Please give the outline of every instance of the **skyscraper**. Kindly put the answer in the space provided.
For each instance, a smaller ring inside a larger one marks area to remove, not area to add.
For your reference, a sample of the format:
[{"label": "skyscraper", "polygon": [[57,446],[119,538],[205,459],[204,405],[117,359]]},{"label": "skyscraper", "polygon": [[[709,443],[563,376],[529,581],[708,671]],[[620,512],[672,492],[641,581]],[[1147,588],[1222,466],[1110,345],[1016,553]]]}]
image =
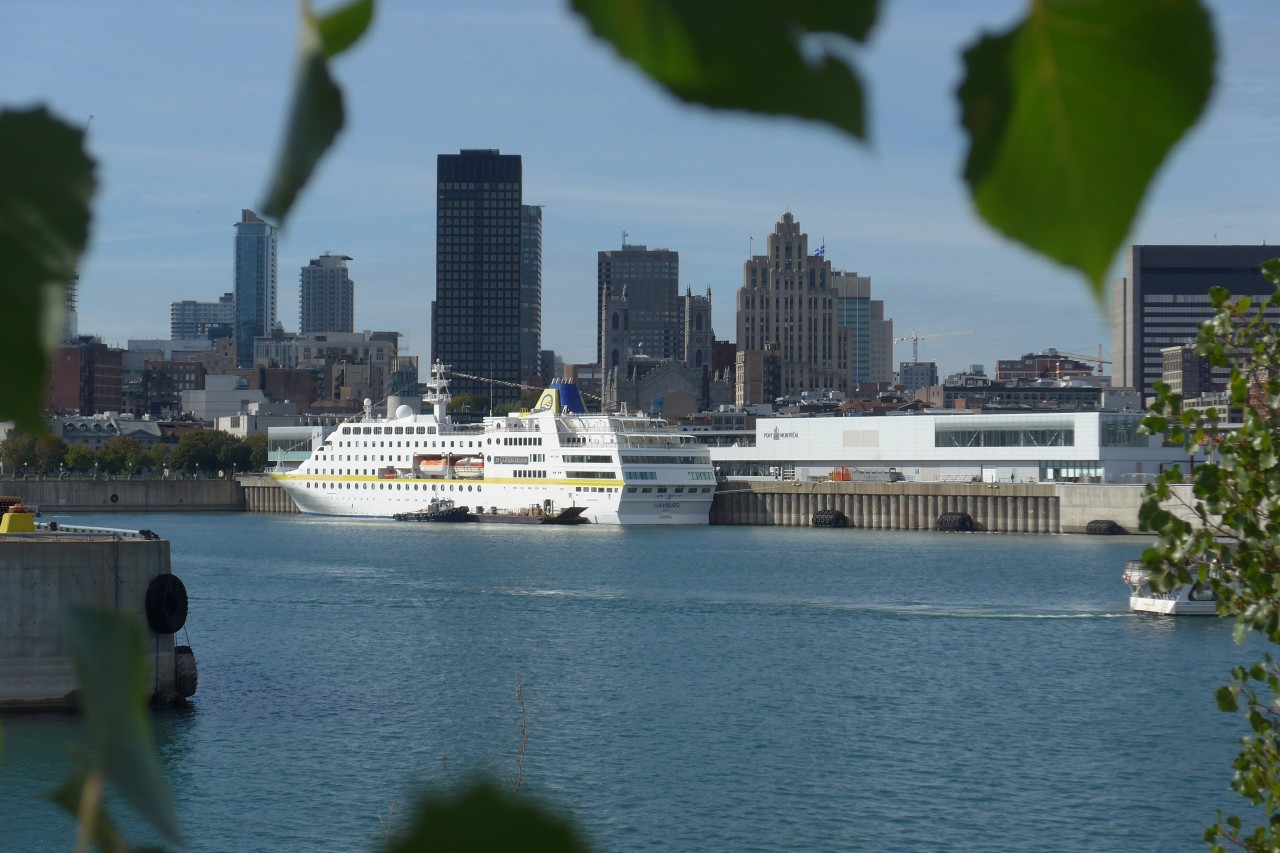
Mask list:
[{"label": "skyscraper", "polygon": [[337,332],[352,333],[354,325],[354,285],[345,262],[353,259],[349,256],[325,253],[300,269],[300,333]]},{"label": "skyscraper", "polygon": [[871,278],[852,272],[832,271],[830,280],[835,299],[838,326],[850,329],[849,373],[851,390],[861,383],[888,381],[892,380],[892,368],[889,356],[892,350],[892,321],[884,318],[883,301],[871,299]]},{"label": "skyscraper", "polygon": [[254,337],[269,335],[276,324],[277,312],[277,242],[276,227],[259,218],[252,210],[243,209],[241,221],[235,224],[235,334],[237,367],[253,367]]},{"label": "skyscraper", "polygon": [[453,155],[437,155],[437,210],[436,293],[432,305],[432,362],[442,361],[456,371],[451,384],[452,393],[491,395],[496,404],[518,401],[522,370],[522,223],[522,163],[520,155],[502,155],[497,149],[472,149]]},{"label": "skyscraper", "polygon": [[[666,249],[649,249],[644,245],[626,244],[625,235],[621,249],[598,252],[598,360],[603,369],[624,367],[628,357],[642,355],[657,359],[682,360],[684,331],[679,292],[679,257],[677,252]],[[626,317],[617,312],[605,310],[610,300],[625,297]]]},{"label": "skyscraper", "polygon": [[849,390],[852,329],[840,326],[832,267],[823,250],[809,254],[808,235],[802,232],[792,213],[786,212],[767,240],[766,254],[752,257],[744,263],[744,282],[737,295],[737,341],[739,353],[764,351],[775,344],[781,361],[780,394],[789,395],[804,391],[832,389],[843,391]]},{"label": "skyscraper", "polygon": [[[1129,247],[1126,276],[1112,284],[1112,322],[1113,386],[1135,388],[1144,400],[1154,395],[1154,383],[1162,378],[1164,359],[1162,350],[1194,341],[1201,323],[1213,316],[1208,289],[1216,285],[1227,289],[1234,297],[1271,295],[1276,289],[1261,275],[1260,264],[1280,256],[1280,247],[1263,245],[1136,245]],[[1278,312],[1272,322],[1280,320]]]},{"label": "skyscraper", "polygon": [[541,268],[542,210],[541,206],[521,205],[520,291],[520,341],[521,381],[535,386],[541,384]]}]

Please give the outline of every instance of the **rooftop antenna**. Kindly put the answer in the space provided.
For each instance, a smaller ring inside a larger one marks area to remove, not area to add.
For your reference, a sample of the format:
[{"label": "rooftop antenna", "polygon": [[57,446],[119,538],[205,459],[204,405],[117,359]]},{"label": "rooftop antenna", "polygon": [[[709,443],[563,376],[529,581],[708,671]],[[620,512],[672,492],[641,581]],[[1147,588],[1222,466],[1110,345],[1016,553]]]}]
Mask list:
[{"label": "rooftop antenna", "polygon": [[628,245],[627,241],[629,236],[629,232],[623,229],[622,234],[622,246],[624,249]]}]

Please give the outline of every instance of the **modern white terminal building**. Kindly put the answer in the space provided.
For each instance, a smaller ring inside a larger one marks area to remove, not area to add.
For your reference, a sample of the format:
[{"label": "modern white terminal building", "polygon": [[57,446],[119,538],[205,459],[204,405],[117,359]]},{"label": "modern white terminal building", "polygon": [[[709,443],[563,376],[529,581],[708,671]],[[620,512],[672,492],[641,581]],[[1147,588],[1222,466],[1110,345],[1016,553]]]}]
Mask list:
[{"label": "modern white terminal building", "polygon": [[1188,459],[1181,447],[1164,447],[1161,438],[1141,432],[1141,414],[1096,412],[1011,413],[1007,414],[918,414],[876,417],[762,418],[756,422],[753,447],[748,432],[739,446],[712,446],[711,457],[720,478],[811,480],[839,479],[932,482],[1011,482],[1143,483],[1175,464],[1188,471]]}]

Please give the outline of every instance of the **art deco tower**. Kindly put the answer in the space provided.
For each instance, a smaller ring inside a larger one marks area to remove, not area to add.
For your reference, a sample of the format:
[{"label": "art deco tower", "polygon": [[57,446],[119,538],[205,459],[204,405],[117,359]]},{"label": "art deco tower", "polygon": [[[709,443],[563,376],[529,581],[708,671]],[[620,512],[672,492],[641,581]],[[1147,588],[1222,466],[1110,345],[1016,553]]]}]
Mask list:
[{"label": "art deco tower", "polygon": [[832,266],[821,250],[810,255],[807,237],[791,212],[786,212],[767,240],[766,255],[751,257],[744,265],[744,282],[737,295],[737,338],[739,354],[776,349],[781,365],[780,394],[788,395],[810,390],[847,390],[850,382],[851,329],[840,326],[837,301],[840,294],[834,286]]}]

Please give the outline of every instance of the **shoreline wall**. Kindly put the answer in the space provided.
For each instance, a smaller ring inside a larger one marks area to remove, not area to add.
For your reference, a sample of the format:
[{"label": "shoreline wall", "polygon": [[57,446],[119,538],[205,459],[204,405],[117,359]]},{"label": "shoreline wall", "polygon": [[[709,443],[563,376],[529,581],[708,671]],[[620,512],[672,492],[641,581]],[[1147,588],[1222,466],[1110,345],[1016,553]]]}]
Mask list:
[{"label": "shoreline wall", "polygon": [[1091,521],[1111,521],[1120,529],[1115,532],[1139,533],[1138,514],[1144,487],[1138,486],[1009,483],[999,484],[826,482],[818,483],[731,480],[720,484],[709,520],[715,525],[811,526],[814,512],[833,509],[844,514],[851,528],[901,530],[937,530],[939,518],[945,513],[967,513],[977,529],[988,532],[1053,534],[1086,532]]},{"label": "shoreline wall", "polygon": [[60,512],[120,512],[243,511],[245,507],[244,489],[234,480],[226,479],[191,480],[159,479],[55,480],[0,480],[0,493],[20,497],[27,505],[37,507],[45,515]]}]

